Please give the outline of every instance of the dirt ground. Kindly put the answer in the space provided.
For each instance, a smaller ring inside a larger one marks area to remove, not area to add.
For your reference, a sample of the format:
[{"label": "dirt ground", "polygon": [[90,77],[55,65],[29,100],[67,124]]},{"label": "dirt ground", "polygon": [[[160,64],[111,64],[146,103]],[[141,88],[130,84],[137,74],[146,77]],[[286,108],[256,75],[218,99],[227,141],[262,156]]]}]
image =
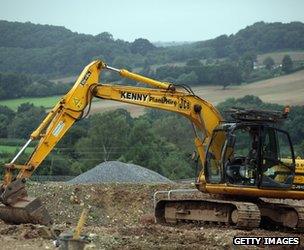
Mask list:
[{"label": "dirt ground", "polygon": [[[85,185],[69,185],[61,183],[50,183],[44,184],[28,183],[29,195],[40,197],[50,213],[54,221],[54,225],[50,228],[27,224],[23,225],[10,225],[0,222],[0,249],[12,249],[16,250],[31,249],[56,249],[52,239],[45,237],[50,230],[58,232],[65,232],[73,230],[84,206],[90,207],[89,217],[83,232],[91,237],[92,242],[87,249],[232,249],[244,249],[233,245],[232,240],[234,236],[259,236],[263,237],[270,236],[299,236],[302,244],[304,244],[304,238],[303,233],[258,229],[250,231],[237,230],[227,226],[194,224],[179,224],[175,226],[156,225],[153,220],[153,193],[158,190],[166,190],[179,187],[175,185],[164,185],[157,184],[153,185],[117,184]],[[245,247],[251,249],[257,249],[257,247]]]}]

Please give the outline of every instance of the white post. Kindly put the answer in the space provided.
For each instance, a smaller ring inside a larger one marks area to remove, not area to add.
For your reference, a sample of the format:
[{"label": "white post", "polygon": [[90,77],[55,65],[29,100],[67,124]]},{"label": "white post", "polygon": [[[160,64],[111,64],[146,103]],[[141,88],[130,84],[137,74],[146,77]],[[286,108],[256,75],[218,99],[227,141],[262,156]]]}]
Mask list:
[{"label": "white post", "polygon": [[11,164],[13,164],[22,153],[30,143],[32,140],[33,139],[29,139],[26,143],[17,154],[10,163]]}]

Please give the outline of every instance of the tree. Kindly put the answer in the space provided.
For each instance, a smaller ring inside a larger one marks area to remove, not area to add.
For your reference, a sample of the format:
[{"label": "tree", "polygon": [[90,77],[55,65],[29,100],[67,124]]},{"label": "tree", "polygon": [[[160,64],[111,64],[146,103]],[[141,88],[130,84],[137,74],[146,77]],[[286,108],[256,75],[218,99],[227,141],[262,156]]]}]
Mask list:
[{"label": "tree", "polygon": [[0,114],[2,114],[6,116],[11,120],[12,120],[15,115],[15,112],[6,106],[4,106],[0,105]]},{"label": "tree", "polygon": [[198,82],[198,78],[195,72],[193,71],[192,70],[189,74],[184,73],[178,77],[177,82],[178,83],[183,84],[187,84],[191,85],[199,83]]},{"label": "tree", "polygon": [[191,59],[187,61],[186,66],[193,67],[201,67],[202,65],[201,61],[197,59]]},{"label": "tree", "polygon": [[30,110],[35,107],[34,106],[32,103],[26,102],[28,103],[23,103],[19,105],[17,109],[17,113],[21,114]]},{"label": "tree", "polygon": [[8,136],[12,138],[28,138],[29,136],[32,132],[41,122],[43,118],[46,114],[44,108],[40,107],[36,107],[31,104],[25,104],[21,106],[20,106],[13,120],[11,121],[10,126],[8,132]]},{"label": "tree", "polygon": [[238,67],[234,63],[230,62],[223,62],[225,63],[220,63],[216,68],[217,83],[222,85],[224,90],[228,85],[233,84],[237,84],[241,83],[242,80],[241,73]]},{"label": "tree", "polygon": [[138,39],[136,39],[131,45],[131,52],[136,54],[137,53],[142,54],[140,55],[145,55],[150,51],[154,50],[156,47],[146,39],[140,38]]},{"label": "tree", "polygon": [[142,118],[144,119],[138,119],[134,121],[134,125],[130,133],[129,142],[130,146],[124,156],[127,161],[130,161],[143,166],[147,166],[148,168],[161,173],[161,169],[160,165],[162,161],[168,152],[164,147],[167,143],[158,136],[151,131],[151,124],[148,119]]},{"label": "tree", "polygon": [[[154,134],[158,135],[164,138],[168,142],[178,147],[180,152],[190,153],[194,150],[193,139],[193,133],[191,125],[188,119],[182,116],[169,112],[151,109],[147,112],[147,116],[152,122],[151,128]],[[171,132],[174,131],[174,133]]]},{"label": "tree", "polygon": [[89,126],[88,124],[87,130],[89,131],[88,136],[80,138],[77,142],[75,146],[76,152],[80,160],[84,165],[92,167],[99,163],[103,161],[111,160],[115,160],[119,158],[127,149],[128,145],[128,139],[130,132],[130,124],[132,119],[130,115],[127,111],[122,109],[117,110],[113,111],[102,114],[96,114],[90,117]]},{"label": "tree", "polygon": [[104,32],[102,33],[101,33],[95,36],[95,38],[97,41],[101,41],[110,42],[114,40],[113,37],[113,35],[108,32]]},{"label": "tree", "polygon": [[227,51],[229,51],[229,48],[228,50],[231,40],[227,35],[222,35],[212,40],[212,44],[216,52],[217,56],[218,57],[223,57],[227,56]]},{"label": "tree", "polygon": [[160,164],[161,166],[161,171],[163,175],[171,179],[183,179],[189,177],[194,177],[195,175],[195,169],[193,165],[191,165],[187,162],[187,158],[177,150],[175,149],[176,150],[173,149],[168,156],[162,160]]},{"label": "tree", "polygon": [[0,113],[0,138],[6,138],[7,136],[7,131],[9,124],[10,121],[9,121],[8,117]]},{"label": "tree", "polygon": [[239,64],[241,69],[243,73],[243,78],[246,79],[247,79],[252,71],[253,71],[254,67],[254,62],[256,61],[256,57],[257,57],[255,53],[248,53],[250,52],[246,53],[241,57]]},{"label": "tree", "polygon": [[116,56],[118,57],[114,57],[116,58],[114,59],[112,64],[117,68],[127,68],[128,66],[128,70],[131,70],[129,60],[127,57],[121,56]]},{"label": "tree", "polygon": [[275,63],[272,57],[268,56],[270,57],[266,57],[263,62],[263,65],[265,65],[265,68],[269,70],[271,70],[275,64]]},{"label": "tree", "polygon": [[282,70],[286,73],[290,73],[292,71],[293,67],[293,62],[290,56],[289,55],[285,55],[283,59],[282,60]]},{"label": "tree", "polygon": [[15,115],[15,112],[7,107],[5,106],[1,106],[0,104],[0,138],[6,138],[8,134],[8,129],[10,128],[10,124],[12,121]]}]

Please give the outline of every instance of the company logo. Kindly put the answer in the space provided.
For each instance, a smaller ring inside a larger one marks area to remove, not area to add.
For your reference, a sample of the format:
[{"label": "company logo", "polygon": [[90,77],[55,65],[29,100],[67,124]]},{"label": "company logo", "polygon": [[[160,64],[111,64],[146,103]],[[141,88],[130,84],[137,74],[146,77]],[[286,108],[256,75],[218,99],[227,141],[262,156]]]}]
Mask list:
[{"label": "company logo", "polygon": [[83,79],[81,80],[80,84],[83,85],[87,82],[88,78],[91,76],[91,72],[89,70],[85,75]]},{"label": "company logo", "polygon": [[121,99],[126,99],[136,101],[144,101],[144,102],[148,100],[149,95],[147,94],[135,93],[122,91],[120,92],[121,96]]},{"label": "company logo", "polygon": [[189,110],[191,106],[189,101],[183,98],[178,99],[165,96],[157,96],[149,94],[137,93],[125,91],[120,91],[120,99],[133,101],[136,102],[144,102],[155,103],[164,104],[176,107],[176,108],[185,110]]}]

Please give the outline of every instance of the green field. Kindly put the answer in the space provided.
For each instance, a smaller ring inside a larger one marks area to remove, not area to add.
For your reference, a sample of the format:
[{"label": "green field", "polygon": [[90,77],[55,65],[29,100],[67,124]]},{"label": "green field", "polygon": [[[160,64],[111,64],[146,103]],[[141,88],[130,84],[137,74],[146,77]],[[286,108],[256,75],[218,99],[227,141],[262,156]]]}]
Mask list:
[{"label": "green field", "polygon": [[[53,108],[63,95],[61,96],[55,96],[36,98],[22,98],[16,99],[2,100],[0,101],[0,105],[9,107],[10,108],[16,111],[20,104],[25,103],[31,103],[38,107],[41,106],[47,109]],[[92,102],[96,102],[100,100],[96,98],[92,100]]]},{"label": "green field", "polygon": [[58,96],[49,96],[51,97],[33,98],[23,98],[6,100],[2,100],[0,101],[0,105],[6,106],[14,110],[17,110],[18,106],[23,103],[31,103],[35,105],[36,106],[41,106],[46,108],[50,108],[54,106],[60,99],[62,97]]},{"label": "green field", "polygon": [[[14,153],[22,147],[20,146],[21,147],[17,146],[14,146],[0,145],[0,153]],[[25,149],[25,153],[29,154],[33,151],[34,147],[29,147]]]}]

